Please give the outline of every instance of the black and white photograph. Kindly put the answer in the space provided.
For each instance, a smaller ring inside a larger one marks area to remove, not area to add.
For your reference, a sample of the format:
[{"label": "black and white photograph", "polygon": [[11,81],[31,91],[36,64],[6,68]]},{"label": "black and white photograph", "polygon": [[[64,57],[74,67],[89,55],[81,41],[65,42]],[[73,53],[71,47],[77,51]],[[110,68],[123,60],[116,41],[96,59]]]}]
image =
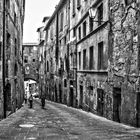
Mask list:
[{"label": "black and white photograph", "polygon": [[0,0],[0,140],[140,140],[140,0]]}]

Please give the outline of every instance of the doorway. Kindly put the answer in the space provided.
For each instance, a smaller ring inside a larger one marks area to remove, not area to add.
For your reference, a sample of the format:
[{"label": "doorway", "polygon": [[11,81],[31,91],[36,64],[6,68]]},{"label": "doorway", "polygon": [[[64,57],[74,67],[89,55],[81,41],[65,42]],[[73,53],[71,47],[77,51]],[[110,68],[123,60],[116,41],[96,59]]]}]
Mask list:
[{"label": "doorway", "polygon": [[113,91],[113,121],[119,122],[120,124],[120,120],[121,114],[120,116],[121,112],[121,88],[114,88]]},{"label": "doorway", "polygon": [[57,86],[55,84],[55,102],[58,102],[57,97]]},{"label": "doorway", "polygon": [[11,111],[11,85],[12,84],[8,83],[7,84],[5,87],[6,99],[5,103],[6,101],[6,109],[7,111]]},{"label": "doorway", "polygon": [[137,123],[136,126],[139,127],[140,127],[140,92],[138,92],[137,95],[137,117],[136,115],[137,119]]},{"label": "doorway", "polygon": [[79,108],[81,108],[82,110],[83,104],[83,87],[84,86],[80,85],[80,95]]},{"label": "doorway", "polygon": [[73,99],[74,95],[73,91],[73,87],[70,87],[70,106],[73,106]]},{"label": "doorway", "polygon": [[62,102],[62,93],[61,84],[59,84],[59,100],[61,104]]},{"label": "doorway", "polygon": [[97,110],[99,115],[103,116],[104,106],[104,91],[101,89],[97,89],[97,100],[98,98],[97,103]]}]

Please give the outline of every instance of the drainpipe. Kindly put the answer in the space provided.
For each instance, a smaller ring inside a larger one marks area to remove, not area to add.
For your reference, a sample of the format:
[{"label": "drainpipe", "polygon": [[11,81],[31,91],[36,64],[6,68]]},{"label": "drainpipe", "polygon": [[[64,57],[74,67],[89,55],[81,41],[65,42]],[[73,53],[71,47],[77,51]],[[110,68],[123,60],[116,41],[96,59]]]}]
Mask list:
[{"label": "drainpipe", "polygon": [[6,2],[7,1],[3,0],[3,40],[2,55],[2,77],[3,81],[2,79],[3,83],[3,100],[4,104],[3,104],[4,118],[6,118],[6,97],[5,93],[6,95],[5,90],[5,50],[6,40],[5,42],[6,36],[5,37],[6,31],[5,27],[6,29],[5,23],[6,25],[6,10],[5,6]]}]

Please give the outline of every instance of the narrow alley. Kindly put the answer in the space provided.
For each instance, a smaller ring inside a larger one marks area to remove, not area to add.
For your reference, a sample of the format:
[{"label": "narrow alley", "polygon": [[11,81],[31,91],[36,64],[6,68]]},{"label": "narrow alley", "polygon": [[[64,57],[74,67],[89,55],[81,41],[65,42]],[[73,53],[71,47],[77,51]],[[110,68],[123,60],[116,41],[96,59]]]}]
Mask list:
[{"label": "narrow alley", "polygon": [[139,140],[140,138],[140,129],[139,129],[114,122],[113,122],[101,117],[93,115],[92,113],[88,113],[81,110],[75,109],[62,104],[55,103],[47,101],[46,100],[46,104],[45,109],[41,109],[40,100],[35,100],[34,103],[33,108],[29,109],[27,104],[25,105],[15,113],[0,122],[0,140]]}]

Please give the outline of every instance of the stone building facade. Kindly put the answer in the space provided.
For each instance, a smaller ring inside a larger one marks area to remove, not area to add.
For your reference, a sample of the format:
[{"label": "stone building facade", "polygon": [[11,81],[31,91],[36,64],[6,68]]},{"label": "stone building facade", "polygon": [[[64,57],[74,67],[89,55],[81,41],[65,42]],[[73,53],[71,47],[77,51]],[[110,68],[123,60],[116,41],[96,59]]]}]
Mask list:
[{"label": "stone building facade", "polygon": [[135,126],[140,126],[140,122],[139,117],[140,114],[139,105],[140,98],[139,93],[139,43],[139,26],[140,26],[139,22],[139,18],[140,8],[139,1],[127,0],[122,0],[124,1],[119,0],[115,1],[116,0],[110,0],[109,6],[110,10],[110,16],[111,26],[109,39],[110,43],[109,48],[108,71],[108,77],[105,86],[106,95],[105,106],[105,115],[106,117],[114,120],[115,121],[124,123],[129,124]]},{"label": "stone building facade", "polygon": [[16,111],[16,109],[21,107],[23,101],[24,91],[24,83],[23,74],[22,67],[23,69],[22,54],[22,42],[23,30],[24,16],[25,4],[25,0],[22,1],[18,0],[6,0],[8,1],[1,0],[0,3],[0,19],[1,17],[0,24],[0,40],[1,48],[0,53],[2,57],[1,60],[1,71],[2,75],[1,80],[1,85],[2,87],[0,92],[1,96],[0,107],[1,108],[0,115],[1,118],[5,117],[10,113],[12,113]]},{"label": "stone building facade", "polygon": [[[77,5],[75,12],[75,15],[72,15],[74,19],[73,18],[74,22],[76,31],[76,45],[77,65],[77,97],[78,107],[82,108],[86,110],[91,111],[102,116],[104,115],[104,97],[103,84],[106,80],[107,76],[108,60],[108,36],[109,32],[108,27],[109,27],[108,18],[109,17],[108,12],[108,0],[100,1],[94,1],[90,0],[92,1],[85,1],[75,5]],[[89,16],[89,7],[91,6],[95,9],[97,9],[97,11],[95,19],[91,19]],[[70,8],[73,10],[74,7]],[[93,22],[96,21],[98,22]]]},{"label": "stone building facade", "polygon": [[[140,90],[139,86],[140,84],[139,71],[140,63],[139,59],[140,29],[140,5],[138,0],[100,0],[102,1],[94,0],[85,1],[79,0],[60,0],[60,1],[45,27],[46,33],[45,43],[46,45],[46,74],[48,93],[50,97],[49,99],[86,110],[115,121],[135,126],[140,126],[140,109],[139,105],[140,99]],[[91,18],[89,12],[90,7],[94,11],[92,11],[95,16]]]},{"label": "stone building facade", "polygon": [[47,24],[49,17],[44,17],[42,22],[43,24],[43,26],[38,28],[37,30],[38,34],[38,40],[39,44],[38,42],[39,59],[38,71],[39,73],[39,79],[38,83],[39,81],[40,96],[47,96],[46,93],[47,89],[45,88],[47,87],[46,84],[47,86],[46,81],[46,76],[43,75],[46,75],[46,62],[47,64],[46,59],[46,52],[45,41],[46,31],[44,30],[44,26]]},{"label": "stone building facade", "polygon": [[66,64],[67,66],[68,58],[68,49],[67,45],[69,38],[69,1],[67,0],[68,1],[61,0],[57,6],[52,16],[48,22],[45,27],[46,35],[45,39],[46,51],[46,79],[47,87],[46,87],[49,99],[53,100],[58,102],[67,104],[67,99],[68,101],[67,94],[68,90],[67,86],[68,78],[68,70]]},{"label": "stone building facade", "polygon": [[27,80],[31,79],[35,81],[38,81],[38,77],[39,63],[39,51],[38,44],[36,43],[24,43],[23,46],[23,61],[24,77],[24,81],[29,81]]}]

